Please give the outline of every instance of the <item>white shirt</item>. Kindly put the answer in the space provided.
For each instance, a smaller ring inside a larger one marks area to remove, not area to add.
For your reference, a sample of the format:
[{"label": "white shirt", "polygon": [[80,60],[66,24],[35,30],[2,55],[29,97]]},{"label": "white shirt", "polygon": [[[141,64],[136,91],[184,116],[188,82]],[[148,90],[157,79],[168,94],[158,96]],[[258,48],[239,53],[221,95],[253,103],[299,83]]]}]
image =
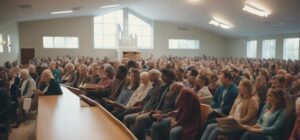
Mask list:
[{"label": "white shirt", "polygon": [[150,82],[146,85],[145,85],[141,83],[138,88],[134,91],[131,97],[126,105],[126,107],[131,107],[136,103],[142,101],[147,95],[149,91],[152,87],[152,83]]},{"label": "white shirt", "polygon": [[199,96],[199,98],[203,97],[212,96],[212,95],[207,86],[202,87],[199,91],[198,89],[197,95]]},{"label": "white shirt", "polygon": [[[26,98],[31,98],[33,94],[33,90],[37,89],[36,88],[36,83],[31,77],[27,79],[22,82],[21,89],[21,97]],[[24,91],[28,82],[29,82],[29,85],[27,91]]]}]

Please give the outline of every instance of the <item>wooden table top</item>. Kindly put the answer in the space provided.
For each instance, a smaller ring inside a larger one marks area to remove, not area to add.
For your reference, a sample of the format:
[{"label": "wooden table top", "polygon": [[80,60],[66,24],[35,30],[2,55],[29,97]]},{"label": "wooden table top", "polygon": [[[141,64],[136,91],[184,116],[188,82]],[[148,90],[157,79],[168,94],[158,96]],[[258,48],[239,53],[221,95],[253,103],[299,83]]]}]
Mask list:
[{"label": "wooden table top", "polygon": [[116,119],[108,112],[104,108],[98,104],[94,107],[80,107],[80,98],[74,94],[69,90],[65,87],[61,86],[62,92],[63,90],[63,95],[57,96],[40,96],[38,100],[39,105],[38,107],[37,130],[37,140],[120,140],[118,139],[127,140],[136,140],[132,133],[120,122]]}]

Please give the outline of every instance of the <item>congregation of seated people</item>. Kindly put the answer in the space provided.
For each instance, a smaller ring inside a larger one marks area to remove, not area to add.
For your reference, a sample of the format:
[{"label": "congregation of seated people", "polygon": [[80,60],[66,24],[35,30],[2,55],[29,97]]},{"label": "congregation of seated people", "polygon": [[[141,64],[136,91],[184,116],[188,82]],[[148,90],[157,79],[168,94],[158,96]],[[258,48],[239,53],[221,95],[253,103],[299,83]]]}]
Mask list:
[{"label": "congregation of seated people", "polygon": [[[300,91],[300,61],[265,59],[261,60],[255,59],[216,58],[204,56],[198,57],[171,57],[164,56],[157,58],[151,57],[141,60],[130,60],[114,61],[107,58],[103,59],[79,56],[78,57],[65,56],[53,58],[33,58],[28,65],[21,65],[16,62],[12,63],[6,62],[4,66],[0,68],[0,128],[2,132],[9,133],[9,127],[16,127],[28,119],[31,110],[36,110],[38,96],[57,95],[63,94],[60,88],[60,84],[70,87],[81,89],[79,93],[97,102],[118,119],[133,133],[138,140],[145,140],[149,137],[154,140],[274,140],[295,140],[300,139]],[[25,110],[23,105],[29,98],[31,102],[31,107]]]}]

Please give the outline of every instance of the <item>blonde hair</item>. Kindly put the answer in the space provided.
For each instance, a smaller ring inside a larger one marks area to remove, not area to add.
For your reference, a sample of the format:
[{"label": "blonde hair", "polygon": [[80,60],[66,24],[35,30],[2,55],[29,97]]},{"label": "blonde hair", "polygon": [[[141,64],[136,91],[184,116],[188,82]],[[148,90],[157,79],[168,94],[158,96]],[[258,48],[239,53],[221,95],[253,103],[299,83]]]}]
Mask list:
[{"label": "blonde hair", "polygon": [[54,77],[51,71],[49,70],[51,69],[45,69],[42,73],[42,75],[46,75],[48,77],[52,79],[54,79]]}]

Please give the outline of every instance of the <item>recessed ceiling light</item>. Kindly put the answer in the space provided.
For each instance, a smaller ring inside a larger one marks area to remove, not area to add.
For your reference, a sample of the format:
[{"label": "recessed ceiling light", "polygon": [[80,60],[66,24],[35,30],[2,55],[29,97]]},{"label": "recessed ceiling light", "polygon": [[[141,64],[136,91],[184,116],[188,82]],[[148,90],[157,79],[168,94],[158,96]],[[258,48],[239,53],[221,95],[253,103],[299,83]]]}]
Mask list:
[{"label": "recessed ceiling light", "polygon": [[57,11],[51,12],[52,15],[61,14],[65,14],[74,12],[71,10],[67,10],[65,11]]},{"label": "recessed ceiling light", "polygon": [[113,8],[121,6],[118,4],[114,4],[116,5],[107,5],[100,7],[103,8]]},{"label": "recessed ceiling light", "polygon": [[246,11],[253,14],[263,17],[267,17],[270,13],[270,11],[266,10],[265,10],[262,8],[260,6],[248,3],[246,3],[243,9],[243,11]]}]

